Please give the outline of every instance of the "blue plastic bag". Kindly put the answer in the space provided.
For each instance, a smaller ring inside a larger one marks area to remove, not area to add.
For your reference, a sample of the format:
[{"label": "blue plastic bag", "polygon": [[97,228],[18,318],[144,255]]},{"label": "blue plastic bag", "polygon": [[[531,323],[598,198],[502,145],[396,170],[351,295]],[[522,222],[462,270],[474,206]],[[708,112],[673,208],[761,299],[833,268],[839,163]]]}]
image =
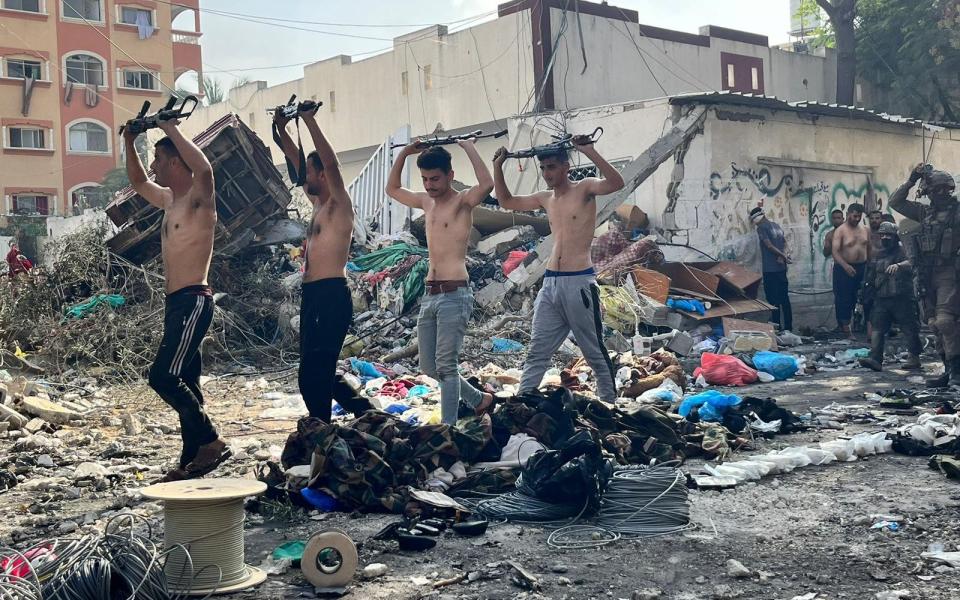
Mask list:
[{"label": "blue plastic bag", "polygon": [[375,366],[371,363],[354,358],[350,358],[351,369],[357,374],[364,377],[377,378],[384,377],[384,375],[377,370]]},{"label": "blue plastic bag", "polygon": [[705,305],[700,300],[668,298],[666,305],[670,308],[695,313],[700,315],[704,315],[706,311]]},{"label": "blue plastic bag", "polygon": [[324,512],[331,512],[336,510],[338,503],[336,499],[324,492],[313,489],[307,487],[300,490],[300,495],[318,510]]},{"label": "blue plastic bag", "polygon": [[766,351],[759,351],[751,358],[756,369],[767,373],[771,375],[777,380],[784,380],[794,376],[799,369],[799,365],[795,357],[791,355]]},{"label": "blue plastic bag", "polygon": [[418,397],[423,396],[431,392],[431,388],[425,385],[417,385],[409,390],[407,397]]},{"label": "blue plastic bag", "polygon": [[525,346],[521,343],[510,339],[496,337],[492,337],[492,351],[498,353],[511,353],[522,352]]},{"label": "blue plastic bag", "polygon": [[736,395],[726,395],[714,390],[708,390],[701,393],[693,395],[683,400],[678,409],[678,413],[685,418],[689,415],[693,408],[699,408],[698,413],[702,421],[713,421],[717,422],[722,421],[724,414],[729,407],[739,405],[741,401],[740,397]]},{"label": "blue plastic bag", "polygon": [[387,406],[383,411],[394,415],[400,415],[410,409],[410,407],[404,404],[400,403],[394,403]]},{"label": "blue plastic bag", "polygon": [[347,411],[337,402],[333,400],[331,411],[332,416],[343,416],[347,414]]}]

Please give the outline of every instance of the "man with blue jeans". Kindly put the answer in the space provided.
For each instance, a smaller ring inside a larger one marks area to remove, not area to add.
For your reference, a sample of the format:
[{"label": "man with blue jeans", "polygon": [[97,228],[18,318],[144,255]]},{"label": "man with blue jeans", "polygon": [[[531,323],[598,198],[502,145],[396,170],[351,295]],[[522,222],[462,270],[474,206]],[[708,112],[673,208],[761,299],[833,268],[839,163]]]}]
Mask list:
[{"label": "man with blue jeans", "polygon": [[789,288],[787,274],[787,265],[793,263],[787,251],[785,236],[781,226],[767,219],[761,207],[755,207],[750,212],[750,219],[757,229],[760,247],[763,283],[766,300],[776,308],[772,311],[771,322],[785,331],[792,331],[792,308],[789,297]]},{"label": "man with blue jeans", "polygon": [[[392,168],[385,191],[390,197],[407,206],[421,209],[425,212],[429,263],[426,285],[427,291],[422,301],[418,324],[419,359],[422,371],[440,382],[442,423],[452,425],[456,423],[461,401],[479,414],[493,406],[493,396],[473,388],[459,373],[459,356],[473,304],[465,262],[467,246],[472,226],[472,211],[493,189],[492,178],[470,139],[457,142],[465,151],[474,169],[478,184],[468,190],[457,193],[451,186],[454,176],[450,153],[441,146],[428,147],[416,141],[403,148]],[[419,154],[417,162],[425,192],[415,192],[401,187],[401,175],[406,159],[413,154]]]},{"label": "man with blue jeans", "polygon": [[596,197],[616,192],[624,186],[622,176],[595,150],[591,136],[577,135],[572,138],[573,146],[595,164],[603,178],[589,177],[574,183],[569,180],[570,161],[566,150],[547,152],[537,156],[542,176],[549,189],[527,196],[512,195],[506,185],[502,166],[506,156],[506,148],[500,148],[494,158],[494,178],[497,200],[503,208],[520,211],[545,210],[554,236],[554,244],[543,284],[535,302],[531,341],[519,390],[521,394],[538,388],[554,354],[571,331],[584,357],[594,372],[599,397],[606,402],[614,402],[617,396],[613,366],[603,342],[599,292],[591,258],[591,246],[596,226]]}]

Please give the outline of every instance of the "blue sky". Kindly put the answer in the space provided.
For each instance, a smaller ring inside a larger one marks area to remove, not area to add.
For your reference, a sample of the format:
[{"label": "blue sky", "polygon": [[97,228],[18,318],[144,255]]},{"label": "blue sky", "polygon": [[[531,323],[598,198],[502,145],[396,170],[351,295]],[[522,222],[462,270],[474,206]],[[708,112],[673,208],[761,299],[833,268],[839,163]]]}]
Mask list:
[{"label": "blue sky", "polygon": [[[206,73],[229,84],[237,74],[268,81],[271,85],[302,77],[302,66],[276,67],[316,61],[340,54],[356,55],[390,47],[392,38],[433,23],[446,23],[493,12],[475,22],[493,19],[499,0],[201,0],[202,43]],[[701,25],[713,24],[768,35],[772,44],[787,41],[790,17],[788,0],[609,0],[610,4],[639,11],[641,23],[695,33]],[[382,39],[361,39],[278,27],[202,11],[207,9],[292,20],[278,25]],[[364,27],[306,24],[305,21],[369,25]],[[381,27],[368,26],[387,24],[399,26]],[[255,67],[275,67],[267,69],[248,70]]]}]

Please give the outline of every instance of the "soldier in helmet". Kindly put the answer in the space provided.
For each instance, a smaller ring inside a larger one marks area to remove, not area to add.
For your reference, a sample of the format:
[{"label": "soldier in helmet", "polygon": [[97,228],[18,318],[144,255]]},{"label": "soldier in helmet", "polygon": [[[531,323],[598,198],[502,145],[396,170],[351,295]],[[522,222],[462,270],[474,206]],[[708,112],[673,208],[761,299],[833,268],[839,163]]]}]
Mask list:
[{"label": "soldier in helmet", "polygon": [[[911,173],[908,181],[899,187],[890,197],[889,206],[906,217],[920,223],[920,228],[907,246],[915,267],[917,289],[919,293],[923,317],[935,334],[945,369],[943,376],[926,381],[929,387],[944,387],[948,385],[960,385],[960,278],[957,274],[960,249],[960,204],[954,194],[955,182],[949,173],[932,169],[931,165],[918,165]],[[930,205],[907,200],[908,192],[918,181],[922,181],[918,196],[927,196]]]},{"label": "soldier in helmet", "polygon": [[901,327],[910,357],[902,368],[914,370],[922,368],[919,358],[921,347],[919,336],[919,323],[913,279],[912,267],[900,242],[898,228],[894,223],[882,222],[878,228],[879,245],[877,253],[871,255],[871,260],[866,269],[863,292],[865,305],[869,302],[872,306],[871,321],[872,327],[870,356],[859,360],[861,365],[877,371],[882,369],[885,337],[894,321]]}]

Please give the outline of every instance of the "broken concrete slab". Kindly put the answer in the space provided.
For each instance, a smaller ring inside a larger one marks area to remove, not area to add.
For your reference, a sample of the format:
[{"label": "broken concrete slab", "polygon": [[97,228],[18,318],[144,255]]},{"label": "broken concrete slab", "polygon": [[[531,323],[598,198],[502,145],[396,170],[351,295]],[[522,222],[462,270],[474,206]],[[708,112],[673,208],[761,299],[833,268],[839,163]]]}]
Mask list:
[{"label": "broken concrete slab", "polygon": [[36,396],[28,396],[22,401],[21,406],[22,410],[27,413],[41,418],[49,423],[56,424],[67,424],[71,421],[83,418],[81,414],[46,399]]},{"label": "broken concrete slab", "polygon": [[534,240],[539,237],[533,227],[528,225],[511,227],[483,238],[477,243],[477,251],[488,256],[499,256],[523,244]]},{"label": "broken concrete slab", "polygon": [[0,404],[0,421],[8,423],[14,429],[22,429],[27,423],[29,419],[14,409],[10,407]]}]

